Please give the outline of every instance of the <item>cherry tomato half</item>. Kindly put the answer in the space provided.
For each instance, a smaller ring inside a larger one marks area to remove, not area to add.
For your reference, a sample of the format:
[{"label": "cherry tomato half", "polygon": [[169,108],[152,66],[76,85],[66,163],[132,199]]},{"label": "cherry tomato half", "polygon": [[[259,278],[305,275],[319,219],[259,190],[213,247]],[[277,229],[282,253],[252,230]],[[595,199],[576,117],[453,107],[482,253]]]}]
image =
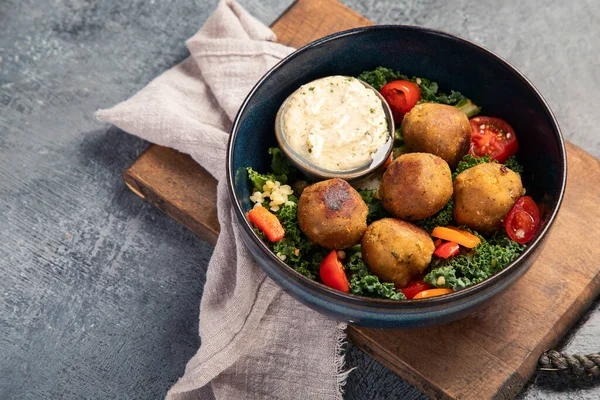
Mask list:
[{"label": "cherry tomato half", "polygon": [[539,210],[536,204],[530,196],[523,196],[517,200],[507,215],[505,222],[505,229],[510,238],[520,244],[525,244],[531,240],[540,222],[540,217]]},{"label": "cherry tomato half", "polygon": [[428,289],[432,287],[429,284],[425,282],[420,280],[415,280],[417,281],[412,281],[409,285],[404,288],[400,289],[407,299],[412,299],[416,294]]},{"label": "cherry tomato half", "polygon": [[453,292],[453,290],[449,288],[437,288],[435,289],[431,289],[423,291],[417,294],[412,298],[414,299],[420,299],[438,296],[451,293]]},{"label": "cherry tomato half", "polygon": [[332,250],[323,260],[320,266],[320,277],[324,284],[332,288],[348,293],[349,291],[349,283],[344,270],[343,266],[340,261],[336,250]]},{"label": "cherry tomato half", "polygon": [[381,88],[380,92],[391,108],[395,122],[400,123],[406,113],[408,113],[416,104],[421,98],[421,93],[418,85],[409,81],[397,80],[388,83]]},{"label": "cherry tomato half", "polygon": [[435,249],[434,254],[435,255],[440,258],[448,258],[455,255],[459,253],[460,249],[459,245],[457,243],[453,242],[449,241],[451,242],[445,242],[440,245]]},{"label": "cherry tomato half", "polygon": [[487,155],[503,164],[508,158],[516,153],[518,149],[518,142],[513,129],[507,122],[499,118],[478,116],[471,119],[470,122],[472,130],[469,154],[480,157]]}]

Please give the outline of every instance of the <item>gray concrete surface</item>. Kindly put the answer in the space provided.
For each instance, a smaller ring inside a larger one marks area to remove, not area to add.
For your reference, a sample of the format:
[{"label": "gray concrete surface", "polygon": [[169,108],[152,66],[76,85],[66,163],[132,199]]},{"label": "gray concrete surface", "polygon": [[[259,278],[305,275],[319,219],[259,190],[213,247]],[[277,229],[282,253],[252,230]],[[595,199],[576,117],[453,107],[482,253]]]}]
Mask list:
[{"label": "gray concrete surface", "polygon": [[[186,362],[200,344],[197,335],[198,307],[211,247],[127,190],[120,174],[147,145],[141,140],[94,121],[92,112],[130,97],[155,76],[187,56],[184,41],[198,29],[217,4],[214,0],[147,1],[85,0],[5,0],[0,3],[0,299],[0,399],[96,398],[101,399],[161,398],[182,372]],[[378,23],[408,23],[444,29],[483,44],[513,62],[538,86],[553,108],[568,139],[600,157],[600,113],[594,112],[600,99],[598,3],[593,1],[482,1],[346,0],[347,4]],[[357,366],[347,384],[347,399],[392,398],[425,399],[420,393],[351,345],[347,357],[349,367]],[[598,399],[600,394],[597,383],[560,381],[539,377],[519,396],[526,399],[557,398]],[[565,351],[586,353],[600,350],[600,310],[597,302],[562,347]],[[244,0],[240,2],[263,22],[271,23],[291,2]]]}]

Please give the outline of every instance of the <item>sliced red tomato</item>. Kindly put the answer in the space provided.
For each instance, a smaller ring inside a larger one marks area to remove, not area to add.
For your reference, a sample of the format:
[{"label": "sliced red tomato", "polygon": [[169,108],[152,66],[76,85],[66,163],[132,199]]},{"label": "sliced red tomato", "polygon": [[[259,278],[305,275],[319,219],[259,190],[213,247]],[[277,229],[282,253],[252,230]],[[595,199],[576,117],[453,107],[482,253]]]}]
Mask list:
[{"label": "sliced red tomato", "polygon": [[323,283],[332,288],[348,293],[349,291],[349,283],[342,264],[339,259],[338,253],[336,250],[332,250],[323,260],[320,266],[320,276]]},{"label": "sliced red tomato", "polygon": [[469,154],[480,157],[487,155],[503,164],[508,158],[516,153],[518,149],[518,142],[513,128],[505,121],[499,118],[478,116],[470,120],[472,130]]},{"label": "sliced red tomato", "polygon": [[529,196],[523,196],[517,200],[507,215],[505,222],[505,228],[507,233],[511,239],[521,244],[525,244],[531,240],[540,222],[540,214],[537,206],[533,199]]},{"label": "sliced red tomato", "polygon": [[388,83],[381,88],[380,92],[391,108],[395,122],[400,123],[406,113],[408,113],[416,104],[421,98],[421,93],[418,85],[412,82],[403,80],[397,80]]},{"label": "sliced red tomato", "polygon": [[434,254],[435,255],[440,258],[448,258],[455,255],[459,253],[460,249],[459,245],[457,243],[453,242],[446,242],[441,244],[435,249]]},{"label": "sliced red tomato", "polygon": [[453,289],[447,288],[438,288],[434,289],[431,289],[423,291],[417,294],[412,298],[414,299],[420,299],[433,297],[451,293],[453,292]]},{"label": "sliced red tomato", "polygon": [[400,289],[407,299],[412,299],[416,294],[428,289],[432,286],[421,280],[415,280],[417,281],[412,281],[409,285],[404,288]]}]

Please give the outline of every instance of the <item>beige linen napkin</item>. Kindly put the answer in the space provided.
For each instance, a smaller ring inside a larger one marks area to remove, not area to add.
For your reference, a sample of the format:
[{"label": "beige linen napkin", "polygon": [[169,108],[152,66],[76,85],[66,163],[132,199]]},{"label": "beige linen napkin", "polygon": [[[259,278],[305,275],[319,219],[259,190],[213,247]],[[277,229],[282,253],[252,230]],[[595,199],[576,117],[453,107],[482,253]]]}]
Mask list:
[{"label": "beige linen napkin", "polygon": [[286,399],[342,399],[341,388],[344,382],[342,344],[345,338],[345,324],[327,318],[305,307],[283,292],[257,265],[243,244],[230,202],[225,181],[225,156],[228,136],[232,121],[243,99],[258,79],[279,60],[294,50],[276,43],[273,32],[246,12],[233,0],[222,2],[196,35],[186,42],[192,56],[156,78],[132,98],[109,109],[97,111],[97,118],[154,143],[170,147],[189,154],[218,180],[218,214],[221,232],[207,271],[207,277],[200,306],[200,326],[201,348],[187,364],[185,373],[166,395],[170,399],[218,398],[223,399],[277,398]]}]

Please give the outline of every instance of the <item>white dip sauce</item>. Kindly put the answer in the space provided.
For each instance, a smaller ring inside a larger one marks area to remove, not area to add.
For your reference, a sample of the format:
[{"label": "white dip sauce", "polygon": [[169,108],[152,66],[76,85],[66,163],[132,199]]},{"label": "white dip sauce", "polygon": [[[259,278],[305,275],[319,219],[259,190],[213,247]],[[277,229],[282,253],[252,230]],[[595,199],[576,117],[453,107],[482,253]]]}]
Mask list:
[{"label": "white dip sauce", "polygon": [[282,126],[286,141],[293,150],[308,161],[323,169],[337,171],[349,170],[364,166],[371,162],[376,151],[387,142],[389,136],[386,118],[381,100],[373,91],[354,78],[342,76],[330,76],[313,81],[300,87],[290,98],[282,114]]}]

